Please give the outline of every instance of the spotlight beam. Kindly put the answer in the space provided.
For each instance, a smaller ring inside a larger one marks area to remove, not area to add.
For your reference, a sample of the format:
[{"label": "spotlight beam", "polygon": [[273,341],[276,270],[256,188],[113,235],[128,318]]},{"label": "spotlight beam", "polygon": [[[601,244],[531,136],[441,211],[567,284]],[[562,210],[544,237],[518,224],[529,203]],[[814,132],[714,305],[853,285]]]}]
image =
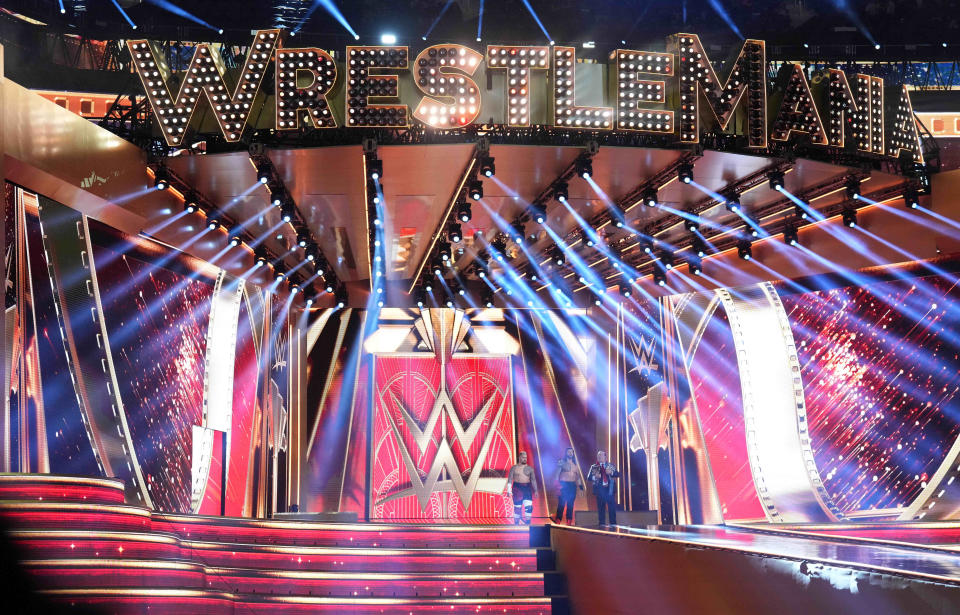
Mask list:
[{"label": "spotlight beam", "polygon": [[[447,0],[447,1],[422,37],[423,40],[427,40],[428,38],[443,16],[452,4],[454,0]],[[481,11],[480,15],[482,24],[482,3],[481,6]],[[478,41],[480,35],[478,29]]]},{"label": "spotlight beam", "polygon": [[832,0],[832,3],[837,10],[844,14],[871,43],[875,46],[877,46],[877,41],[871,34],[862,20],[847,0]]},{"label": "spotlight beam", "polygon": [[136,30],[137,26],[129,16],[123,7],[119,4],[117,0],[110,0],[113,4],[130,26],[132,29]]},{"label": "spotlight beam", "polygon": [[146,0],[147,2],[165,10],[171,13],[184,18],[212,30],[222,33],[222,29],[214,26],[196,16],[177,6],[168,0]]},{"label": "spotlight beam", "polygon": [[[477,42],[481,41],[482,37],[482,31],[484,11],[485,0],[480,0],[479,7],[478,19],[477,38]],[[448,0],[447,6],[449,6],[451,0]]]},{"label": "spotlight beam", "polygon": [[744,40],[745,38],[720,0],[708,0],[709,5],[717,14],[740,39]]},{"label": "spotlight beam", "polygon": [[523,4],[536,22],[539,27],[543,33],[546,39],[552,44],[554,41],[550,36],[541,20],[534,10],[532,6],[530,5],[529,0],[522,0]]},{"label": "spotlight beam", "polygon": [[314,2],[303,18],[291,32],[295,34],[298,33],[316,10],[321,6],[349,32],[355,39],[361,38],[350,25],[337,6],[332,0],[314,0]]}]

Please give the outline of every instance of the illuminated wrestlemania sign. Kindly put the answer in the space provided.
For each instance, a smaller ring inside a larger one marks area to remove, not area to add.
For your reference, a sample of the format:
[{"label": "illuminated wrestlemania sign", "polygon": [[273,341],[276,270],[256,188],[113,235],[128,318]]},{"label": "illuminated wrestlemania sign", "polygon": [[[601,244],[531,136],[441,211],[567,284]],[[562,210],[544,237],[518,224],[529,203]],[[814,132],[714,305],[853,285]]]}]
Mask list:
[{"label": "illuminated wrestlemania sign", "polygon": [[[765,148],[772,142],[786,142],[799,138],[814,146],[851,147],[863,153],[894,157],[904,153],[921,162],[920,140],[907,87],[885,87],[882,78],[831,70],[822,84],[812,88],[802,67],[788,63],[780,70],[774,95],[769,96],[765,42],[747,38],[720,78],[697,34],[670,35],[665,51],[614,49],[607,64],[578,62],[574,47],[489,45],[484,52],[459,44],[432,45],[411,59],[407,46],[349,46],[340,62],[322,48],[283,48],[280,29],[256,31],[242,68],[228,80],[219,47],[199,43],[186,70],[175,79],[159,48],[145,40],[128,41],[134,64],[168,146],[182,145],[193,124],[206,122],[207,131],[218,130],[227,142],[238,142],[254,116],[257,127],[288,131],[337,128],[405,128],[416,122],[438,130],[456,130],[477,123],[518,127],[550,125],[558,129],[589,132],[622,131],[674,136],[679,144],[697,144],[703,130],[731,131],[745,136],[750,148]],[[194,118],[203,98],[211,105],[214,121]],[[270,95],[262,85],[272,66],[275,80]]]}]

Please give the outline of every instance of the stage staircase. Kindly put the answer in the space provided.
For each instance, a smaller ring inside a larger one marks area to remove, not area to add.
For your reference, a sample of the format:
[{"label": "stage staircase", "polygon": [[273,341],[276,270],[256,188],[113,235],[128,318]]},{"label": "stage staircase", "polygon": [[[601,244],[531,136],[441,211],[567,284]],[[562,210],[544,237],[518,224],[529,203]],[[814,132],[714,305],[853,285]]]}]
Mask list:
[{"label": "stage staircase", "polygon": [[105,613],[164,615],[258,613],[357,613],[361,614],[476,613],[558,614],[567,612],[563,579],[555,570],[547,528],[480,525],[331,524],[297,521],[258,520],[163,514],[124,504],[122,481],[47,475],[0,474],[0,519],[40,597],[56,604]]}]

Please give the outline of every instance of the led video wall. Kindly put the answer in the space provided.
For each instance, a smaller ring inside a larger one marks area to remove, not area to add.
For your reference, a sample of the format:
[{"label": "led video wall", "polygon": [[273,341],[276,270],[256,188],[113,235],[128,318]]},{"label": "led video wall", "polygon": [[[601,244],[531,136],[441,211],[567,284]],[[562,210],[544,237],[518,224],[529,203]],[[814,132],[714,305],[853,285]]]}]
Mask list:
[{"label": "led video wall", "polygon": [[[912,270],[899,269],[816,281],[808,285],[819,289],[802,292],[784,285],[774,287],[796,351],[805,417],[799,419],[801,428],[807,426],[816,475],[822,482],[825,499],[837,517],[896,518],[914,502],[940,467],[960,433],[960,405],[956,396],[960,386],[960,293],[955,275],[937,266]],[[702,335],[690,366],[690,379],[718,497],[725,520],[765,520],[764,505],[756,478],[763,470],[751,467],[744,409],[746,394],[735,331],[722,301],[701,321]]]},{"label": "led video wall", "polygon": [[[258,289],[227,277],[222,271],[143,237],[131,237],[55,202],[8,183],[5,188],[7,294],[6,299],[7,372],[10,376],[2,424],[2,471],[121,476],[128,482],[127,500],[164,511],[251,516],[263,509],[263,497],[285,498],[283,485],[274,488],[271,469],[286,447],[283,436],[289,410],[285,301],[271,301]],[[212,346],[232,348],[231,395],[224,410],[211,407],[208,382]],[[238,295],[234,313],[226,313],[229,327],[213,329],[211,304],[220,295]],[[217,425],[217,447],[196,447],[196,430],[212,425],[217,411],[230,417],[227,425]]]}]

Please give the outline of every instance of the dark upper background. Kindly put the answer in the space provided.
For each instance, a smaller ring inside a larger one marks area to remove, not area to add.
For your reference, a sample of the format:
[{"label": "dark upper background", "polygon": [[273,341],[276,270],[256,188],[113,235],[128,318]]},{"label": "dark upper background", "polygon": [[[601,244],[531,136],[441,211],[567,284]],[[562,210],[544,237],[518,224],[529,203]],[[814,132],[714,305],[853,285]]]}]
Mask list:
[{"label": "dark upper background", "polygon": [[[960,14],[953,0],[529,0],[552,38],[559,43],[597,42],[597,49],[610,49],[625,40],[632,46],[647,44],[661,46],[665,34],[692,30],[712,44],[735,43],[739,38],[719,14],[724,10],[743,36],[766,39],[773,44],[897,44],[960,44]],[[159,39],[248,41],[250,29],[272,26],[294,27],[314,4],[314,0],[171,0],[167,1],[226,31],[222,36],[159,7],[165,0],[120,0],[138,27],[135,35]],[[545,42],[543,33],[520,0],[453,0],[429,38],[436,42],[475,41],[480,5],[484,4],[483,27],[485,41]],[[365,44],[378,44],[383,32],[396,33],[399,43],[417,46],[448,0],[332,0]],[[66,12],[61,14],[59,0],[4,0],[3,6],[51,25],[93,37],[112,38],[134,35],[111,0],[62,0]],[[301,31],[302,40],[330,46],[353,40],[320,3]]]}]

